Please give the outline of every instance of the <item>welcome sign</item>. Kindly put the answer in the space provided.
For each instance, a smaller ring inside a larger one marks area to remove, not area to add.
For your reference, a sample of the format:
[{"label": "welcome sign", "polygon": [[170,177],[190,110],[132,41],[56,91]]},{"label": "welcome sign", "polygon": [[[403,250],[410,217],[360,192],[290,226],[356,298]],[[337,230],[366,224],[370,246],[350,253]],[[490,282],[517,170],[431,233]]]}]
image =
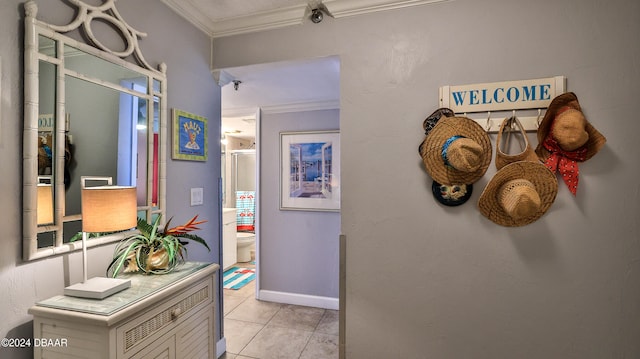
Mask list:
[{"label": "welcome sign", "polygon": [[562,76],[537,79],[477,84],[453,86],[444,86],[440,88],[440,106],[450,108],[456,113],[499,111],[507,111],[521,109],[536,109],[547,108],[554,97],[565,92],[566,84],[566,77]]},{"label": "welcome sign", "polygon": [[[55,118],[53,114],[40,114],[38,117],[38,131],[43,132],[47,131],[49,132],[53,132],[55,128]],[[70,129],[70,114],[67,112],[65,120],[65,132],[68,132]]]},{"label": "welcome sign", "polygon": [[38,131],[44,131],[53,132],[54,130],[54,115],[52,114],[42,114],[38,116]]}]

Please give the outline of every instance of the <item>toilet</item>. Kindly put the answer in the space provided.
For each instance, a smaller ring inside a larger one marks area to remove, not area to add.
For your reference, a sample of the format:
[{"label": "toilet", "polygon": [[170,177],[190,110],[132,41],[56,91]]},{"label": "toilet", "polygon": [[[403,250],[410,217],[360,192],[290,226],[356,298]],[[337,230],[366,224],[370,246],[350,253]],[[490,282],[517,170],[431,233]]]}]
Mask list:
[{"label": "toilet", "polygon": [[251,245],[255,243],[255,234],[248,232],[237,232],[237,262],[247,262],[251,261]]}]

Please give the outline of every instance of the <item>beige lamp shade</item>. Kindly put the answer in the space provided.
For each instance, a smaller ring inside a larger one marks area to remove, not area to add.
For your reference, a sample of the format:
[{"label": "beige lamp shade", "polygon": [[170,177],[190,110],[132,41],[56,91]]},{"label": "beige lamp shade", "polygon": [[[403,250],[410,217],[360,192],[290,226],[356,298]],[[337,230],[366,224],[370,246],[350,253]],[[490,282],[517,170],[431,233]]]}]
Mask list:
[{"label": "beige lamp shade", "polygon": [[97,186],[82,189],[82,230],[85,232],[108,232],[130,229],[137,226],[137,206],[136,187],[114,186]]},{"label": "beige lamp shade", "polygon": [[52,185],[50,184],[41,183],[37,185],[37,225],[53,223],[53,198]]}]

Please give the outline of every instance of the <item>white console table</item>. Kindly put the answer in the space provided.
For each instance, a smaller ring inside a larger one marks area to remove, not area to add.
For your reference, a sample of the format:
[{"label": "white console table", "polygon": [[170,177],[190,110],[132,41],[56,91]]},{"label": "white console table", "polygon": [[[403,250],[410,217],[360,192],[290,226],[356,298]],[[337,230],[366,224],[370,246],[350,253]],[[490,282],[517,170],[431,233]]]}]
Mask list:
[{"label": "white console table", "polygon": [[216,358],[215,312],[216,274],[219,268],[218,264],[186,262],[167,275],[147,275],[135,274],[119,276],[131,279],[132,287],[101,300],[56,296],[37,303],[28,310],[34,317],[34,340],[38,339],[55,345],[34,347],[34,358],[88,358],[92,359],[151,358]]}]

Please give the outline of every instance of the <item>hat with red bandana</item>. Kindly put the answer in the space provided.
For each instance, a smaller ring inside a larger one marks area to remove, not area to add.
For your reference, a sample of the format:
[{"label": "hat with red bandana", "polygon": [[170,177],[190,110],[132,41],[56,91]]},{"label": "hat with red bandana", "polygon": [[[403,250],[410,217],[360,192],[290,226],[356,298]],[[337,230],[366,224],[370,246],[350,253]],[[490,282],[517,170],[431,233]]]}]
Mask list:
[{"label": "hat with red bandana", "polygon": [[576,195],[578,185],[579,173],[578,163],[586,161],[595,155],[605,144],[606,138],[587,121],[582,111],[576,95],[571,91],[558,96],[552,100],[537,131],[538,145],[535,152],[543,163],[553,172],[559,172],[572,194]]}]

